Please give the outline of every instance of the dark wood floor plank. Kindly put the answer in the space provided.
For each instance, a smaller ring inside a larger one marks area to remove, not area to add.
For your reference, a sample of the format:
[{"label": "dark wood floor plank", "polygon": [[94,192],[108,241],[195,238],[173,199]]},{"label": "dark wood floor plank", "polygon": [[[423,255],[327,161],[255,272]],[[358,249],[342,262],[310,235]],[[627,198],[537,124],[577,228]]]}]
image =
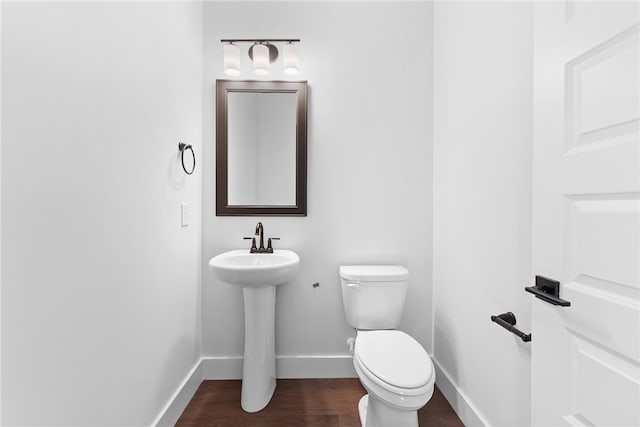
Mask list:
[{"label": "dark wood floor plank", "polygon": [[[177,427],[301,427],[360,427],[357,405],[360,398],[366,393],[357,378],[342,378],[338,379],[280,379],[272,400],[266,408],[256,413],[245,413],[240,406],[241,380],[203,381],[199,388],[176,424]],[[436,387],[433,397],[425,407],[418,412],[420,425],[429,425],[443,427],[464,427],[440,391]]]},{"label": "dark wood floor plank", "polygon": [[298,427],[302,426],[311,427],[340,427],[338,417],[330,415],[316,415],[296,416],[296,417],[281,415],[276,415],[274,416],[264,417],[260,419],[248,419],[244,421],[244,427]]},{"label": "dark wood floor plank", "polygon": [[420,425],[427,426],[450,427],[464,427],[464,425],[453,410],[444,396],[436,386],[432,397],[425,407],[418,411],[418,416]]},{"label": "dark wood floor plank", "polygon": [[339,418],[339,426],[342,427],[361,427],[359,416],[357,414],[354,416],[344,415],[340,415]]}]

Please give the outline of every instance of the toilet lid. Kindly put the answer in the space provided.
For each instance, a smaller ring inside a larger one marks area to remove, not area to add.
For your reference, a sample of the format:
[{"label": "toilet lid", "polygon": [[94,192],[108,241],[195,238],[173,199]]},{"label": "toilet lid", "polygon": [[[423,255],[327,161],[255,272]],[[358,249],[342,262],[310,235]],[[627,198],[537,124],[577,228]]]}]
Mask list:
[{"label": "toilet lid", "polygon": [[378,330],[376,331],[360,331],[356,337],[355,354],[368,371],[386,383],[401,388],[417,388],[426,384],[431,379],[433,372],[433,367],[429,356],[421,345],[413,338],[404,332],[395,330]]}]

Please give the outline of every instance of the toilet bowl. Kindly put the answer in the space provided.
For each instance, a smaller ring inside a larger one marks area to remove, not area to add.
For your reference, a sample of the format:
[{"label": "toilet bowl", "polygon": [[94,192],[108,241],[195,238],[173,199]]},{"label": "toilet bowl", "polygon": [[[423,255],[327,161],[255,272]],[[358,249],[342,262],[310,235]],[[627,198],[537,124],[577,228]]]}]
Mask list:
[{"label": "toilet bowl", "polygon": [[399,324],[405,301],[408,284],[408,270],[401,266],[340,266],[343,301],[347,320],[357,331],[353,352],[353,361],[356,372],[363,386],[368,394],[362,397],[358,405],[360,420],[363,427],[418,427],[417,411],[427,403],[433,394],[435,379],[434,367],[430,357],[421,345],[412,337],[406,333],[395,329]]},{"label": "toilet bowl", "polygon": [[368,394],[362,398],[359,404],[360,419],[363,427],[418,427],[417,411],[427,403],[433,394],[435,378],[433,366],[430,357],[419,343],[406,333],[394,330],[381,330],[379,331],[358,331],[354,348],[354,366],[361,382]]}]

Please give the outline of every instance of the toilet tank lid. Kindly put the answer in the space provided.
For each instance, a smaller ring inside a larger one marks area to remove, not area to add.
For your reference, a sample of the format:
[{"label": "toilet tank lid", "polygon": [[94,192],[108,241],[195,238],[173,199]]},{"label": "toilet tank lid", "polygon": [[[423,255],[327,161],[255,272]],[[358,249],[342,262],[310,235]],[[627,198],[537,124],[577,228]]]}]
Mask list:
[{"label": "toilet tank lid", "polygon": [[361,282],[374,282],[397,281],[409,280],[409,273],[406,267],[395,265],[352,265],[350,266],[340,266],[339,271],[340,276],[344,279]]}]

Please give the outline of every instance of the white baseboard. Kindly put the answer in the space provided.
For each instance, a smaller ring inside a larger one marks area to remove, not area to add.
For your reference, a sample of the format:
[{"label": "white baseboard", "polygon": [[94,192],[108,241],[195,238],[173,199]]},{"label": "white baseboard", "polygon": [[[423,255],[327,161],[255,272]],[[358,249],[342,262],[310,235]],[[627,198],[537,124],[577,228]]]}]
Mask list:
[{"label": "white baseboard", "polygon": [[214,380],[237,379],[242,379],[242,372],[243,356],[222,356],[220,357],[202,357],[201,362],[203,376],[203,380]]},{"label": "white baseboard", "polygon": [[[353,364],[352,357],[348,355],[321,355],[319,356],[276,356],[276,376],[283,379],[290,378],[357,378]],[[241,379],[243,356],[231,356],[229,357],[206,357],[202,359],[202,365],[203,379],[208,380],[231,379]]]},{"label": "white baseboard", "polygon": [[276,356],[276,372],[277,378],[358,378],[353,364],[353,359],[351,355],[324,355],[320,356]]},{"label": "white baseboard", "polygon": [[202,372],[202,360],[200,358],[190,372],[186,377],[158,416],[151,425],[157,427],[169,427],[174,426],[182,413],[194,395],[202,381],[203,377]]},{"label": "white baseboard", "polygon": [[467,427],[488,427],[490,426],[484,418],[462,390],[453,382],[450,376],[439,364],[436,360],[432,357],[436,371],[436,384],[463,423]]}]

